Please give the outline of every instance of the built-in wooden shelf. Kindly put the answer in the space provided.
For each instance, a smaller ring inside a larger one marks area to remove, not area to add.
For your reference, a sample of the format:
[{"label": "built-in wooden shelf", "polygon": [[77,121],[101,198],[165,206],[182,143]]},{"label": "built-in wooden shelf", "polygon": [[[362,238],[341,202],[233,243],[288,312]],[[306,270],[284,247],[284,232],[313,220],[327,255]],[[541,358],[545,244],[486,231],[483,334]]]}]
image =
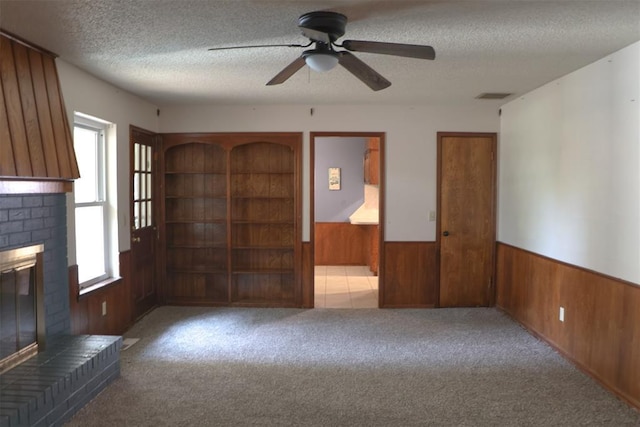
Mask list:
[{"label": "built-in wooden shelf", "polygon": [[300,297],[301,236],[300,211],[300,176],[301,136],[288,134],[284,137],[226,139],[217,134],[185,135],[173,134],[164,139],[164,160],[163,189],[165,264],[164,298],[169,303],[207,305],[221,305],[298,306]]}]

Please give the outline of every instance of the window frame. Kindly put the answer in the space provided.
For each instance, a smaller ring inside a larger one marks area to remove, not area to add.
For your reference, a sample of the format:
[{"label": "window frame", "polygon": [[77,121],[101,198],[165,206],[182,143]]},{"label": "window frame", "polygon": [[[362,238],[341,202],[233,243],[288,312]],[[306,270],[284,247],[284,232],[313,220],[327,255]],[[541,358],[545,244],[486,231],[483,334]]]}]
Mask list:
[{"label": "window frame", "polygon": [[[76,263],[80,269],[77,259],[78,248],[77,243],[77,216],[78,209],[93,207],[100,207],[102,215],[103,252],[104,256],[103,263],[104,273],[100,275],[78,283],[80,293],[92,287],[113,277],[113,273],[111,270],[111,253],[109,217],[109,200],[107,156],[107,133],[110,125],[108,122],[76,112],[74,115],[74,134],[76,128],[79,128],[96,132],[97,136],[96,141],[96,187],[95,192],[96,196],[96,200],[87,202],[76,202],[75,197],[75,186],[74,189],[73,200],[74,204],[75,232],[74,238],[76,245]],[[74,148],[76,142],[74,137]]]}]

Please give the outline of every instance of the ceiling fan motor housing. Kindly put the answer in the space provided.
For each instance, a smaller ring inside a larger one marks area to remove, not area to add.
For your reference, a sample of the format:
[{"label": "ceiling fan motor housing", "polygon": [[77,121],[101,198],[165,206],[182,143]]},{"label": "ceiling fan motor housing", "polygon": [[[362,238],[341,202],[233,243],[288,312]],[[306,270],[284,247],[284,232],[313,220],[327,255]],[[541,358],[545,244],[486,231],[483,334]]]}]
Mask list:
[{"label": "ceiling fan motor housing", "polygon": [[[302,34],[310,40],[309,45],[285,45],[291,47],[308,47],[315,42],[315,48],[306,51],[274,77],[267,85],[282,84],[306,64],[315,71],[323,72],[330,70],[339,64],[373,90],[376,91],[384,89],[392,85],[389,81],[351,53],[351,51],[373,53],[424,59],[435,59],[435,51],[431,46],[356,40],[346,40],[337,45],[335,41],[344,35],[348,17],[340,13],[329,11],[316,11],[303,14],[298,19],[298,27],[302,30]],[[342,51],[334,51],[333,46],[346,49]]]},{"label": "ceiling fan motor housing", "polygon": [[328,34],[331,42],[334,42],[345,34],[345,30],[347,22],[347,17],[344,15],[336,12],[324,11],[316,11],[304,14],[299,17],[298,22],[299,27],[307,28]]}]

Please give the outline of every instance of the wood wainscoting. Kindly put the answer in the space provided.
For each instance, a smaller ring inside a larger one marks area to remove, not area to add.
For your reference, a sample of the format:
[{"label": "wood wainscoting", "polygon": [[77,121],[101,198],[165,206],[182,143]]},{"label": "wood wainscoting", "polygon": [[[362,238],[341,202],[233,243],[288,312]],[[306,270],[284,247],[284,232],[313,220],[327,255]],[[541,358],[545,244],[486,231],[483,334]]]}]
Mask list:
[{"label": "wood wainscoting", "polygon": [[438,289],[437,282],[437,246],[435,242],[384,242],[382,249],[384,263],[380,269],[384,286],[380,289],[381,307],[386,308],[431,308],[436,306]]},{"label": "wood wainscoting", "polygon": [[[502,243],[497,244],[497,262],[496,305],[546,341],[613,392],[640,410],[640,286],[555,260]],[[559,321],[559,308],[564,306],[564,322]]]},{"label": "wood wainscoting", "polygon": [[[132,302],[130,280],[130,251],[121,252],[119,257],[121,278],[103,287],[79,296],[78,267],[74,265],[69,267],[69,279],[71,330],[72,334],[115,335],[121,335],[132,326],[133,322]],[[102,315],[102,303],[106,302],[106,315]]]}]

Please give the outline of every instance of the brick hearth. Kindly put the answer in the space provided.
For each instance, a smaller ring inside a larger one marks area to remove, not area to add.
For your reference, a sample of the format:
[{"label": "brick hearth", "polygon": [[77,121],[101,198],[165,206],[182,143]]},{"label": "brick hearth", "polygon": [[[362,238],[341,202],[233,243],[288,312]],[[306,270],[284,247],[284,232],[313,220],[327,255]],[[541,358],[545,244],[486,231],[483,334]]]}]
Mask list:
[{"label": "brick hearth", "polygon": [[113,336],[67,336],[59,337],[42,352],[16,367],[0,375],[0,427],[33,426],[56,426],[61,425],[93,398],[110,383],[120,375],[120,349],[122,345],[122,338]]},{"label": "brick hearth", "polygon": [[43,263],[46,349],[30,359],[0,375],[0,427],[31,426],[57,426],[66,421],[120,374],[120,350],[123,338],[116,336],[72,336],[70,325],[69,288],[67,252],[66,194],[0,194],[0,251],[44,243]]}]

